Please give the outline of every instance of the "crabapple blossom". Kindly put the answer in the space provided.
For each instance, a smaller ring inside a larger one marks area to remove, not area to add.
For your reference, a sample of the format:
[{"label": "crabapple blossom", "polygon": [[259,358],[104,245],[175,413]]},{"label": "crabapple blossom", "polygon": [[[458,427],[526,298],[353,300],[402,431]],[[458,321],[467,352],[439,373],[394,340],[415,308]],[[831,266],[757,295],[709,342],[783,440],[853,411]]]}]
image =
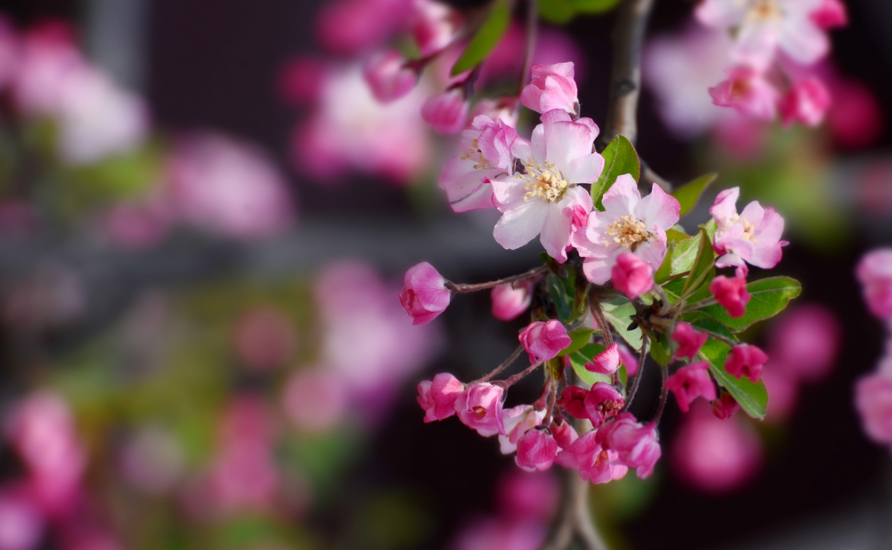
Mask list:
[{"label": "crabapple blossom", "polygon": [[497,319],[504,321],[510,321],[518,317],[529,308],[532,300],[532,288],[534,283],[528,280],[512,283],[508,283],[496,286],[491,290],[492,312]]},{"label": "crabapple blossom", "polygon": [[597,440],[597,431],[590,431],[577,438],[573,443],[566,447],[557,455],[555,462],[564,467],[577,470],[582,478],[595,484],[606,483],[624,477],[629,468],[619,462],[619,456],[617,452],[603,447]]},{"label": "crabapple blossom", "polygon": [[734,415],[740,408],[739,404],[730,393],[722,392],[718,399],[715,400],[710,404],[711,410],[714,416],[719,419],[726,419]]},{"label": "crabapple blossom", "polygon": [[406,66],[406,59],[398,52],[394,50],[379,52],[368,59],[363,69],[363,75],[375,98],[382,103],[387,103],[404,97],[414,88],[418,74],[411,68]]},{"label": "crabapple blossom", "polygon": [[465,390],[465,385],[450,373],[438,373],[431,382],[426,380],[419,383],[417,388],[419,395],[416,400],[425,412],[425,423],[444,419],[455,415],[455,402]]},{"label": "crabapple blossom", "polygon": [[750,379],[755,384],[758,380],[763,366],[768,360],[768,356],[761,349],[756,346],[747,344],[740,344],[733,347],[729,355],[726,360],[725,368],[730,375],[740,378],[744,376]]},{"label": "crabapple blossom", "polygon": [[494,207],[491,180],[496,175],[513,172],[514,157],[511,152],[514,143],[518,138],[516,130],[501,120],[494,121],[488,117],[481,115],[474,118],[470,128],[463,131],[459,147],[462,154],[452,158],[445,164],[438,182],[439,186],[444,189],[453,211],[458,212]]},{"label": "crabapple blossom", "polygon": [[710,282],[709,289],[719,304],[723,306],[731,318],[738,318],[744,315],[746,306],[751,297],[746,288],[746,281],[745,277],[727,277],[722,275],[718,275]]},{"label": "crabapple blossom", "polygon": [[824,119],[825,114],[831,105],[831,96],[825,84],[814,76],[796,82],[780,100],[779,107],[781,118],[785,125],[789,125],[794,122],[799,122],[808,126],[814,127],[820,124]]},{"label": "crabapple blossom", "polygon": [[505,435],[502,400],[504,391],[502,387],[485,382],[470,385],[455,401],[455,410],[460,420],[467,426],[475,430],[483,437],[489,437],[496,434]]},{"label": "crabapple blossom", "polygon": [[862,257],[856,269],[856,275],[863,288],[863,295],[868,307],[872,314],[881,319],[886,320],[892,318],[892,248],[881,248],[869,252]]},{"label": "crabapple blossom", "polygon": [[620,343],[618,345],[618,350],[621,362],[626,368],[627,374],[630,376],[634,376],[638,370],[638,359],[624,344]]},{"label": "crabapple blossom", "polygon": [[555,477],[547,474],[533,474],[511,470],[504,474],[496,485],[496,500],[498,508],[505,513],[520,520],[536,521],[550,518],[559,500],[559,488]]},{"label": "crabapple blossom", "polygon": [[787,376],[808,381],[815,381],[824,377],[835,362],[839,347],[842,329],[839,321],[833,313],[824,306],[814,303],[797,305],[784,312],[768,333],[770,364],[773,369],[781,369]]},{"label": "crabapple blossom", "polygon": [[442,93],[430,96],[422,107],[421,112],[422,117],[438,134],[451,135],[459,133],[464,127],[467,119],[469,108],[469,103],[461,87],[448,90]]},{"label": "crabapple blossom", "polygon": [[546,412],[541,409],[537,409],[531,405],[519,405],[503,412],[504,435],[499,435],[500,451],[504,454],[510,454],[516,450],[518,442],[522,436],[530,430],[541,424]]},{"label": "crabapple blossom", "polygon": [[565,213],[579,206],[586,212],[591,211],[592,202],[588,191],[577,184],[590,183],[596,180],[602,171],[604,159],[598,154],[591,151],[599,129],[591,119],[585,118],[573,122],[566,111],[552,110],[542,116],[542,123],[533,130],[531,142],[518,137],[511,152],[524,166],[523,172],[510,177],[496,178],[492,183],[496,206],[503,215],[494,228],[494,239],[506,249],[516,249],[526,244],[539,234],[541,243],[549,255],[560,262],[567,261],[566,248],[570,244],[571,220]]},{"label": "crabapple blossom", "polygon": [[490,119],[496,121],[501,121],[508,126],[515,128],[517,124],[517,120],[519,112],[518,105],[518,100],[516,96],[510,97],[493,98],[485,98],[477,102],[472,109],[470,116],[472,120],[479,116],[485,116]]},{"label": "crabapple blossom", "polygon": [[601,427],[596,433],[596,440],[606,448],[616,452],[621,463],[630,468],[635,468],[637,476],[641,479],[649,477],[661,455],[661,449],[656,431],[656,422],[651,422],[646,425],[639,423],[631,413],[626,412],[621,414],[613,421]]},{"label": "crabapple blossom", "polygon": [[848,25],[848,14],[844,3],[840,0],[823,0],[820,7],[811,12],[810,16],[817,26],[823,29],[829,29],[837,27],[842,27]]},{"label": "crabapple blossom", "polygon": [[734,187],[720,192],[709,210],[717,224],[713,247],[716,253],[720,255],[715,264],[717,268],[732,266],[738,266],[738,276],[745,275],[747,269],[745,263],[766,269],[772,268],[780,261],[782,254],[781,248],[788,243],[780,240],[784,227],[784,219],[771,207],[762,207],[758,201],[751,201],[739,215],[735,206],[739,195],[739,187]]},{"label": "crabapple blossom", "polygon": [[679,345],[674,355],[675,359],[682,358],[688,358],[693,359],[708,338],[708,333],[696,331],[690,323],[680,322],[676,325],[671,337]]},{"label": "crabapple blossom", "polygon": [[727,79],[708,89],[715,105],[733,108],[743,115],[747,115],[761,120],[770,121],[776,117],[777,111],[777,105],[780,95],[777,89],[765,77],[763,73],[748,67],[740,66],[727,70]]},{"label": "crabapple blossom", "polygon": [[585,405],[585,401],[590,391],[581,387],[573,385],[569,385],[562,390],[561,395],[557,402],[567,414],[581,419],[588,418]]},{"label": "crabapple blossom", "polygon": [[407,26],[413,13],[412,6],[413,0],[337,0],[324,4],[316,19],[314,27],[318,38],[324,47],[338,54],[350,55],[357,54],[380,45],[396,32]]},{"label": "crabapple blossom", "polygon": [[558,424],[553,424],[551,430],[554,437],[560,448],[564,449],[570,446],[579,437],[577,432],[570,423],[565,421]]},{"label": "crabapple blossom", "polygon": [[414,325],[424,324],[429,322],[439,315],[448,307],[451,297],[451,292],[446,286],[446,281],[429,262],[423,262],[414,266],[407,271],[404,280],[405,285],[399,296],[400,303],[413,320]]},{"label": "crabapple blossom", "polygon": [[611,273],[614,287],[629,298],[634,299],[650,290],[654,284],[653,274],[654,270],[649,264],[631,252],[625,252],[618,255]]},{"label": "crabapple blossom", "polygon": [[616,182],[602,197],[604,212],[594,211],[589,215],[587,226],[573,234],[572,242],[584,259],[583,272],[588,280],[596,284],[605,284],[612,276],[613,268],[621,254],[628,252],[633,254],[648,264],[654,271],[658,269],[666,254],[667,244],[665,231],[679,221],[680,203],[674,198],[667,194],[657,185],[653,184],[651,194],[642,199],[636,182],[630,174],[617,176]]},{"label": "crabapple blossom", "polygon": [[591,389],[585,397],[584,402],[586,417],[590,419],[595,429],[606,421],[616,415],[623,406],[625,402],[623,396],[610,384],[603,382],[597,382]]},{"label": "crabapple blossom", "polygon": [[422,57],[427,57],[441,50],[450,44],[461,26],[461,15],[456,11],[446,4],[430,0],[413,0],[413,13],[410,20],[411,31]]},{"label": "crabapple blossom", "polygon": [[28,495],[26,490],[20,490],[10,487],[2,487],[0,491],[0,548],[7,550],[30,550],[38,547],[44,527],[45,520],[39,509]]},{"label": "crabapple blossom", "polygon": [[711,401],[717,399],[715,387],[708,374],[708,363],[700,361],[680,368],[666,380],[666,388],[675,394],[679,408],[685,413],[689,411],[690,405],[694,400],[701,396],[706,400]]},{"label": "crabapple blossom", "polygon": [[617,343],[613,343],[600,353],[593,358],[591,363],[587,363],[583,366],[589,371],[604,374],[612,374],[618,370],[620,365],[620,360],[619,347]]},{"label": "crabapple blossom", "polygon": [[282,396],[283,408],[288,418],[294,426],[308,433],[324,433],[333,429],[344,417],[349,406],[347,389],[336,374],[326,368],[302,368],[290,375],[286,382]]},{"label": "crabapple blossom", "polygon": [[547,65],[533,65],[531,69],[531,81],[523,89],[520,95],[520,102],[528,108],[539,113],[544,114],[554,109],[562,110],[572,115],[577,114],[578,109],[577,86],[574,76],[574,64],[570,62]]},{"label": "crabapple blossom", "polygon": [[524,349],[529,355],[531,364],[547,361],[557,356],[560,351],[570,345],[572,341],[563,325],[560,321],[553,319],[548,321],[536,321],[527,326],[519,335],[519,339]]},{"label": "crabapple blossom", "polygon": [[860,414],[865,432],[874,441],[887,444],[892,448],[892,376],[889,372],[880,370],[863,377],[855,384],[855,404]]},{"label": "crabapple blossom", "polygon": [[552,435],[540,429],[530,429],[520,439],[517,444],[517,453],[515,460],[518,466],[527,471],[546,470],[551,467],[556,457],[558,450],[558,445]]}]

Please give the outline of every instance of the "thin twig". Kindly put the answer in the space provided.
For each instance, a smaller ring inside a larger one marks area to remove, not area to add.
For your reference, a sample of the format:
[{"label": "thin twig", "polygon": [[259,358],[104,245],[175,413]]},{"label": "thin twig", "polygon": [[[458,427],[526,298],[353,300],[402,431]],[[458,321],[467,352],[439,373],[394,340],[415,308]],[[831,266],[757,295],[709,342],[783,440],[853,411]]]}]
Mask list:
[{"label": "thin twig", "polygon": [[593,294],[589,294],[589,299],[590,309],[597,324],[602,333],[606,346],[608,347],[613,344],[613,338],[611,332],[609,323],[608,323],[598,300]]},{"label": "thin twig", "polygon": [[542,265],[524,273],[484,283],[472,284],[458,284],[447,281],[446,287],[457,293],[466,293],[489,289],[500,285],[533,278],[548,270],[548,265]]},{"label": "thin twig", "polygon": [[497,375],[517,359],[523,351],[523,346],[518,346],[510,356],[492,371],[486,375],[470,383],[473,384],[485,382]]},{"label": "thin twig", "polygon": [[642,343],[642,347],[640,351],[638,368],[635,377],[634,381],[624,405],[620,412],[625,412],[630,407],[639,387],[643,374],[643,370],[646,358],[647,347],[646,349],[647,339],[643,338]]},{"label": "thin twig", "polygon": [[506,389],[512,386],[525,377],[534,371],[534,370],[543,365],[543,362],[540,361],[532,365],[520,373],[516,374],[501,382],[496,382],[501,385]]},{"label": "thin twig", "polygon": [[661,365],[662,381],[662,386],[660,402],[656,413],[653,422],[658,425],[665,407],[668,397],[667,381],[668,375],[668,365]]},{"label": "thin twig", "polygon": [[538,32],[538,0],[527,0],[526,29],[526,45],[523,64],[519,82],[518,96],[520,93],[531,77],[530,73]]}]

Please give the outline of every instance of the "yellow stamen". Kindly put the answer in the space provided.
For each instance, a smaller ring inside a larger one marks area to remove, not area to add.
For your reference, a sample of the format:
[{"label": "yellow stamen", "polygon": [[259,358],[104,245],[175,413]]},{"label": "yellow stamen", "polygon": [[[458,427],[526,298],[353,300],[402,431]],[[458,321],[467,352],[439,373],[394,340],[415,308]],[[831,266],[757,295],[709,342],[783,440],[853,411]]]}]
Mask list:
[{"label": "yellow stamen", "polygon": [[629,249],[634,252],[639,244],[646,242],[653,236],[653,233],[647,230],[645,224],[640,220],[631,215],[620,216],[620,220],[613,223],[607,229],[608,234],[614,237],[614,242],[621,245],[624,249]]},{"label": "yellow stamen", "polygon": [[527,181],[524,188],[528,191],[525,195],[525,200],[529,200],[535,197],[539,197],[546,202],[556,202],[561,200],[568,189],[573,186],[567,182],[553,164],[546,162],[544,167],[538,164],[530,162],[525,165],[526,171],[524,177]]}]

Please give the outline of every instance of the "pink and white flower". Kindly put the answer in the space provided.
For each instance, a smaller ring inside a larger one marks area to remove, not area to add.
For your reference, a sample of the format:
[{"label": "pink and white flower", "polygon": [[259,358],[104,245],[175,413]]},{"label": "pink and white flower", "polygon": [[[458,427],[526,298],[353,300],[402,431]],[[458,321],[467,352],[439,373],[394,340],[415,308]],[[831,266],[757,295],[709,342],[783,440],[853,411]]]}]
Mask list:
[{"label": "pink and white flower", "polygon": [[430,0],[413,0],[413,12],[410,22],[411,32],[418,46],[421,57],[426,57],[443,49],[452,42],[461,26],[462,18],[458,12],[446,4]]},{"label": "pink and white flower", "polygon": [[709,290],[720,304],[725,308],[731,318],[738,318],[744,315],[746,305],[751,297],[746,288],[746,281],[745,277],[728,277],[721,275],[714,277],[709,286]]},{"label": "pink and white flower", "polygon": [[524,349],[529,355],[531,364],[547,361],[555,357],[572,342],[564,326],[560,321],[552,319],[548,321],[536,321],[527,326],[519,335],[519,339]]},{"label": "pink and white flower", "polygon": [[715,105],[733,108],[743,115],[747,115],[760,120],[771,121],[777,116],[777,106],[780,96],[778,91],[762,72],[743,66],[738,66],[727,71],[728,78],[715,86],[708,89]]},{"label": "pink and white flower", "polygon": [[708,375],[708,364],[704,362],[696,362],[681,368],[668,378],[666,382],[666,388],[675,394],[679,408],[685,413],[689,411],[690,404],[700,396],[709,401],[715,400],[717,396],[715,386]]},{"label": "pink and white flower", "polygon": [[869,252],[862,257],[856,269],[856,275],[862,286],[863,295],[869,310],[877,317],[884,320],[892,319],[892,248],[881,248]]},{"label": "pink and white flower", "polygon": [[524,164],[524,171],[511,178],[497,178],[492,183],[496,206],[503,215],[494,228],[494,239],[506,249],[518,249],[540,234],[540,241],[548,254],[560,262],[567,261],[566,249],[570,242],[572,219],[564,212],[572,212],[577,205],[587,212],[591,212],[592,202],[588,191],[577,184],[590,183],[596,180],[602,171],[604,161],[600,155],[592,152],[592,145],[600,130],[591,119],[583,118],[574,122],[566,111],[552,110],[542,116],[543,123],[534,128],[530,143],[520,137],[515,141],[511,153]]},{"label": "pink and white flower", "polygon": [[483,437],[489,437],[496,434],[505,435],[504,417],[502,400],[504,391],[502,387],[489,383],[480,383],[469,386],[455,401],[455,410],[460,420],[467,426],[475,430]]},{"label": "pink and white flower", "polygon": [[513,173],[514,157],[511,152],[518,135],[515,129],[501,120],[494,121],[483,115],[474,118],[471,127],[463,131],[459,147],[462,154],[452,158],[446,163],[438,182],[440,187],[445,190],[453,211],[458,212],[494,207],[491,180],[501,174],[509,174]]},{"label": "pink and white flower", "polygon": [[636,182],[630,174],[619,175],[611,188],[604,194],[602,201],[605,211],[591,211],[587,226],[573,234],[572,242],[584,259],[583,272],[588,280],[596,284],[603,284],[610,280],[618,258],[621,254],[629,252],[646,262],[656,272],[666,255],[667,245],[665,230],[671,228],[679,219],[680,206],[677,200],[664,192],[657,184],[653,185],[651,194],[642,199]]},{"label": "pink and white flower", "polygon": [[517,453],[515,460],[518,466],[527,471],[546,470],[551,467],[556,457],[558,450],[558,445],[553,436],[543,430],[535,429],[531,429],[525,433],[517,443]]},{"label": "pink and white flower", "polygon": [[555,462],[565,467],[578,470],[580,477],[595,484],[606,483],[624,477],[628,471],[628,467],[620,462],[618,452],[606,448],[597,441],[597,431],[590,431],[577,439],[557,455]]},{"label": "pink and white flower", "polygon": [[492,310],[493,315],[498,319],[504,321],[510,321],[518,317],[529,308],[532,300],[532,293],[533,281],[528,280],[512,283],[507,283],[494,287],[491,292]]},{"label": "pink and white flower", "polygon": [[889,372],[881,370],[861,378],[855,386],[855,404],[860,414],[865,432],[873,441],[888,444],[892,450],[892,376]]},{"label": "pink and white flower", "polygon": [[541,409],[537,409],[531,405],[519,405],[503,411],[503,422],[505,434],[499,436],[500,450],[503,454],[510,454],[516,451],[518,442],[525,433],[541,424],[545,415],[545,411]]},{"label": "pink and white flower", "polygon": [[768,355],[756,346],[747,344],[740,344],[733,347],[729,355],[726,360],[725,367],[726,371],[733,376],[740,378],[744,376],[748,378],[754,383],[758,382],[762,368],[768,360]]},{"label": "pink and white flower", "polygon": [[823,0],[821,4],[810,16],[817,26],[823,29],[829,29],[848,25],[848,16],[846,7],[842,0]]},{"label": "pink and white flower", "polygon": [[584,402],[586,416],[591,420],[593,427],[596,428],[617,414],[622,408],[625,402],[623,396],[610,384],[603,382],[597,382],[586,395]]},{"label": "pink and white flower", "polygon": [[455,402],[465,390],[465,385],[450,373],[440,373],[434,376],[433,381],[423,381],[419,383],[417,388],[419,393],[417,400],[419,404],[425,411],[424,423],[441,420],[452,416],[456,413]]},{"label": "pink and white flower", "polygon": [[597,432],[596,440],[606,448],[616,452],[621,463],[630,468],[636,468],[636,474],[641,480],[649,477],[661,455],[661,449],[658,439],[655,421],[643,426],[631,413],[626,412],[621,414],[612,422],[600,428]]},{"label": "pink and white flower", "polygon": [[747,272],[745,263],[766,269],[772,268],[780,261],[782,254],[781,247],[789,243],[780,239],[784,226],[784,219],[771,207],[762,207],[758,201],[751,201],[739,215],[735,206],[739,195],[739,188],[735,187],[720,192],[709,211],[715,219],[717,224],[713,247],[716,253],[720,255],[715,264],[717,268],[735,266],[739,268],[738,276],[743,275]]},{"label": "pink and white flower", "polygon": [[696,331],[690,323],[678,322],[671,336],[678,346],[673,358],[686,358],[693,359],[708,338],[708,333]]},{"label": "pink and white flower", "polygon": [[429,262],[422,262],[409,269],[405,275],[404,281],[405,285],[399,296],[400,302],[408,314],[412,317],[414,325],[424,324],[429,322],[439,315],[448,307],[451,297],[451,292],[446,286],[446,281]]},{"label": "pink and white flower", "polygon": [[782,121],[786,125],[798,122],[811,127],[818,126],[823,120],[831,104],[831,97],[826,85],[819,79],[815,77],[809,77],[795,83],[786,93],[780,101],[779,106]]},{"label": "pink and white flower", "polygon": [[520,102],[528,108],[539,113],[544,114],[554,109],[562,110],[572,115],[578,114],[578,94],[577,85],[574,78],[574,64],[570,62],[547,65],[533,65],[531,69],[531,82],[524,87],[520,95]]},{"label": "pink and white flower", "polygon": [[619,347],[617,343],[613,343],[600,353],[593,358],[591,363],[587,363],[583,366],[589,371],[604,374],[612,374],[618,370],[621,362],[620,358]]},{"label": "pink and white flower", "polygon": [[394,50],[379,52],[368,59],[363,68],[363,75],[375,98],[382,103],[387,103],[401,98],[408,94],[414,87],[418,76],[415,70],[407,66],[405,56]]},{"label": "pink and white flower", "polygon": [[654,286],[654,270],[649,264],[632,253],[624,252],[617,257],[611,273],[611,277],[614,287],[629,298],[634,299],[647,292]]},{"label": "pink and white flower", "polygon": [[422,117],[438,134],[451,135],[459,133],[464,127],[467,119],[469,108],[469,102],[460,86],[429,97],[422,107],[421,112]]}]

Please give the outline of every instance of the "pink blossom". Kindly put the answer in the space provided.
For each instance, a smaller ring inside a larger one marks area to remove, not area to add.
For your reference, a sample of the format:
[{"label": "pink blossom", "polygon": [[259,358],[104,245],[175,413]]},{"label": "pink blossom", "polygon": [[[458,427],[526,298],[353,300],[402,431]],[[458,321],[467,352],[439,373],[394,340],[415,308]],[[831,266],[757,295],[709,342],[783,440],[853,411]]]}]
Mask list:
[{"label": "pink blossom", "polygon": [[240,357],[249,367],[260,370],[265,370],[280,366],[285,362],[290,359],[296,347],[296,336],[294,324],[281,310],[271,306],[259,306],[246,311],[240,318],[235,330],[235,344],[236,350]]},{"label": "pink blossom", "polygon": [[519,111],[518,100],[516,96],[507,96],[496,98],[484,98],[478,101],[474,106],[471,112],[471,118],[472,120],[479,116],[485,116],[494,121],[502,121],[505,125],[516,128]]},{"label": "pink blossom", "polygon": [[394,50],[387,50],[376,54],[369,58],[364,67],[363,75],[375,98],[382,103],[387,103],[404,97],[414,88],[417,78],[417,72],[406,65],[406,59],[398,52]]},{"label": "pink blossom", "polygon": [[515,459],[518,466],[527,471],[546,470],[550,468],[556,457],[558,450],[558,446],[553,436],[543,430],[535,429],[531,429],[524,434],[517,443],[517,454]]},{"label": "pink blossom", "polygon": [[601,427],[597,432],[597,441],[606,448],[616,452],[621,463],[630,468],[636,468],[636,474],[641,480],[649,477],[661,455],[661,449],[656,431],[656,422],[651,422],[645,426],[639,423],[631,413],[626,412],[621,414],[613,421]]},{"label": "pink blossom", "polygon": [[619,347],[617,343],[613,343],[600,353],[593,358],[591,362],[584,365],[588,371],[604,374],[612,374],[618,370],[620,365],[620,358]]},{"label": "pink blossom", "polygon": [[723,419],[731,418],[740,408],[739,404],[730,393],[722,392],[718,399],[714,400],[711,404],[711,411],[716,418]]},{"label": "pink blossom", "polygon": [[671,228],[679,219],[680,206],[677,200],[664,192],[658,185],[653,184],[651,194],[642,199],[636,182],[630,174],[619,175],[613,185],[603,196],[604,212],[594,211],[589,215],[588,227],[573,234],[572,242],[584,259],[583,271],[587,279],[596,284],[605,284],[611,277],[619,255],[630,252],[645,262],[655,271],[661,265],[667,249],[665,230]]},{"label": "pink blossom", "polygon": [[318,102],[321,98],[325,76],[328,70],[325,63],[320,59],[309,56],[304,56],[292,59],[285,63],[280,70],[278,77],[278,88],[280,97],[286,102],[297,107]]},{"label": "pink blossom", "polygon": [[546,412],[541,409],[537,409],[531,405],[519,405],[503,411],[503,415],[504,435],[499,435],[500,451],[504,454],[510,454],[516,451],[518,442],[522,436],[530,430],[541,424]]},{"label": "pink blossom", "polygon": [[741,487],[758,473],[764,458],[764,453],[759,437],[752,428],[736,419],[722,420],[713,417],[705,406],[695,406],[683,423],[673,442],[671,450],[671,466],[677,471],[681,478],[700,490],[712,493],[728,492]]},{"label": "pink blossom", "polygon": [[703,0],[696,10],[697,19],[705,25],[719,29],[735,30],[735,44],[731,55],[733,61],[762,70],[766,69],[774,59],[778,49],[800,64],[806,65],[815,63],[829,51],[829,41],[826,35],[812,20],[811,15],[821,4],[821,0]]},{"label": "pink blossom", "polygon": [[495,240],[506,249],[516,249],[526,244],[538,235],[546,253],[560,262],[567,261],[566,249],[570,242],[572,220],[564,212],[572,212],[577,205],[587,212],[593,207],[588,191],[577,184],[595,182],[603,167],[603,158],[592,150],[593,143],[598,134],[598,128],[591,119],[584,118],[574,122],[565,111],[552,110],[542,116],[542,123],[533,130],[531,142],[518,137],[511,152],[525,165],[523,173],[510,178],[496,178],[492,183],[497,208],[503,213],[494,230]]},{"label": "pink blossom", "polygon": [[708,90],[710,95],[713,99],[715,105],[726,107],[732,107],[740,113],[761,120],[771,121],[776,117],[779,94],[776,88],[759,72],[747,67],[736,67],[727,71],[728,78]]},{"label": "pink blossom", "polygon": [[0,16],[0,90],[4,90],[11,81],[16,73],[20,57],[20,53],[19,36],[12,24],[5,16]]},{"label": "pink blossom", "polygon": [[419,393],[417,400],[419,404],[425,411],[425,423],[447,418],[455,415],[455,402],[465,389],[465,385],[450,373],[438,373],[432,381],[423,381],[419,383],[417,388]]},{"label": "pink blossom", "polygon": [[481,436],[488,437],[496,434],[505,435],[502,400],[504,391],[502,387],[487,383],[478,383],[470,386],[455,400],[455,409],[459,418],[464,424],[478,432]]},{"label": "pink blossom", "polygon": [[680,368],[667,379],[666,387],[674,393],[680,409],[684,412],[688,412],[691,404],[696,398],[701,396],[706,400],[711,401],[717,399],[715,387],[708,374],[708,362],[696,362]]},{"label": "pink blossom", "polygon": [[422,117],[438,134],[453,135],[459,133],[464,127],[468,117],[469,103],[463,90],[459,87],[429,97],[422,107],[421,112]]},{"label": "pink blossom", "polygon": [[693,359],[708,338],[708,333],[696,331],[690,323],[678,322],[672,334],[672,339],[679,345],[673,358],[688,358]]},{"label": "pink blossom", "polygon": [[446,4],[431,0],[413,0],[413,14],[410,21],[411,30],[422,58],[440,51],[452,42],[461,26],[462,22],[461,14]]},{"label": "pink blossom", "polygon": [[614,287],[629,298],[634,299],[647,292],[652,288],[654,283],[653,276],[654,270],[649,264],[631,252],[623,252],[616,257],[616,262],[612,268],[611,277]]},{"label": "pink blossom", "polygon": [[518,317],[529,308],[532,300],[532,290],[534,282],[529,280],[512,283],[507,283],[494,287],[491,292],[492,312],[495,317],[503,321],[510,321]]},{"label": "pink blossom", "polygon": [[591,420],[593,426],[596,428],[620,412],[625,402],[623,396],[610,384],[603,382],[597,382],[588,393],[585,398],[584,403],[587,418]]},{"label": "pink blossom", "polygon": [[618,452],[603,447],[597,440],[597,431],[591,431],[582,435],[557,455],[555,462],[567,468],[576,469],[582,478],[595,484],[604,483],[624,477],[629,468],[620,462]]},{"label": "pink blossom", "polygon": [[769,354],[772,368],[781,369],[791,377],[814,381],[824,377],[835,362],[838,354],[841,335],[840,321],[829,309],[816,303],[796,305],[785,310],[768,333],[769,341]]},{"label": "pink blossom", "polygon": [[463,131],[459,146],[461,154],[450,159],[445,165],[438,182],[439,186],[445,190],[453,211],[457,212],[494,207],[491,179],[513,171],[514,157],[511,151],[515,141],[518,137],[516,130],[501,120],[495,121],[482,115],[474,118],[471,127]]},{"label": "pink blossom", "polygon": [[729,355],[726,360],[725,368],[729,374],[739,378],[744,376],[754,383],[758,382],[761,373],[762,367],[768,360],[768,356],[761,349],[756,346],[747,344],[740,344],[733,347]]},{"label": "pink blossom", "polygon": [[562,110],[575,115],[578,109],[577,87],[574,77],[574,64],[570,62],[547,65],[533,65],[531,69],[531,82],[524,87],[520,96],[521,103],[528,108],[539,113],[544,114],[554,109]]},{"label": "pink blossom", "polygon": [[556,477],[543,473],[530,473],[514,470],[510,470],[498,480],[496,491],[496,497],[497,507],[502,515],[530,522],[547,520],[554,512],[558,503],[560,489]]},{"label": "pink blossom", "polygon": [[520,343],[529,355],[531,364],[543,362],[555,357],[565,348],[570,345],[572,341],[563,325],[560,321],[552,319],[548,321],[535,321],[522,330],[519,336]]},{"label": "pink blossom", "polygon": [[409,269],[405,275],[404,280],[405,285],[399,296],[400,302],[413,321],[413,325],[426,324],[438,316],[448,307],[452,295],[446,285],[446,281],[429,262],[422,262]]},{"label": "pink blossom", "polygon": [[620,343],[618,345],[618,350],[622,364],[625,365],[626,369],[627,375],[634,376],[638,370],[638,359],[624,344]]},{"label": "pink blossom", "polygon": [[590,391],[578,386],[570,385],[563,389],[557,403],[566,413],[574,417],[582,419],[588,417],[585,406],[585,400]]},{"label": "pink blossom", "polygon": [[328,49],[338,54],[353,55],[372,49],[384,42],[395,33],[406,27],[412,14],[412,0],[334,0],[323,5],[318,14],[314,25],[319,42]]},{"label": "pink blossom", "polygon": [[860,260],[856,269],[856,275],[862,286],[862,292],[868,307],[872,314],[881,319],[886,320],[892,318],[892,248],[879,248],[866,253]]},{"label": "pink blossom", "polygon": [[813,127],[819,125],[823,120],[825,115],[831,104],[831,96],[825,84],[817,78],[812,77],[798,81],[791,87],[780,101],[779,106],[781,118],[785,125],[797,122]]},{"label": "pink blossom", "polygon": [[487,518],[475,520],[459,534],[456,540],[449,546],[449,550],[537,550],[542,544],[547,534],[547,525],[543,522],[519,521],[512,518]]},{"label": "pink blossom", "polygon": [[812,20],[820,29],[829,29],[839,27],[845,27],[848,23],[848,16],[846,7],[842,0],[823,0],[820,6],[809,14]]},{"label": "pink blossom", "polygon": [[713,248],[720,255],[715,264],[717,268],[736,266],[746,271],[745,262],[764,269],[772,268],[780,261],[782,254],[781,247],[789,243],[780,239],[784,226],[784,219],[771,207],[762,207],[758,201],[751,201],[738,216],[736,205],[739,194],[739,188],[735,187],[720,192],[709,210],[717,224]]},{"label": "pink blossom", "polygon": [[726,310],[731,318],[738,318],[744,315],[746,306],[751,297],[746,288],[746,281],[745,277],[728,277],[721,275],[714,277],[709,286],[709,290],[715,298]]},{"label": "pink blossom", "polygon": [[28,496],[26,491],[13,487],[0,487],[0,547],[4,550],[31,550],[37,548],[44,529],[44,518],[35,504]]},{"label": "pink blossom", "polygon": [[283,391],[282,400],[285,412],[293,424],[300,429],[312,433],[322,433],[334,429],[345,416],[348,406],[348,396],[346,387],[333,372],[320,368],[303,368],[295,372],[288,378]]},{"label": "pink blossom", "polygon": [[13,100],[16,108],[29,115],[43,115],[54,116],[59,112],[66,90],[66,84],[70,75],[90,68],[76,46],[73,30],[65,23],[58,21],[51,21],[37,26],[22,35],[19,47],[15,73],[10,83]]},{"label": "pink blossom", "polygon": [[552,433],[560,448],[565,449],[571,445],[579,437],[577,432],[569,422],[564,421],[559,424],[553,424],[551,427]]},{"label": "pink blossom", "polygon": [[883,115],[881,107],[874,93],[863,83],[851,80],[837,79],[831,83],[831,93],[833,100],[827,114],[827,122],[836,143],[848,148],[861,148],[875,143],[883,129]]},{"label": "pink blossom", "polygon": [[855,404],[860,414],[864,429],[868,436],[876,442],[890,445],[892,450],[892,376],[887,372],[880,371],[864,376],[855,385]]},{"label": "pink blossom", "polygon": [[798,404],[799,396],[799,385],[796,380],[774,368],[773,364],[762,373],[761,379],[765,385],[769,396],[766,418],[766,422],[772,423],[785,421],[793,412]]}]

